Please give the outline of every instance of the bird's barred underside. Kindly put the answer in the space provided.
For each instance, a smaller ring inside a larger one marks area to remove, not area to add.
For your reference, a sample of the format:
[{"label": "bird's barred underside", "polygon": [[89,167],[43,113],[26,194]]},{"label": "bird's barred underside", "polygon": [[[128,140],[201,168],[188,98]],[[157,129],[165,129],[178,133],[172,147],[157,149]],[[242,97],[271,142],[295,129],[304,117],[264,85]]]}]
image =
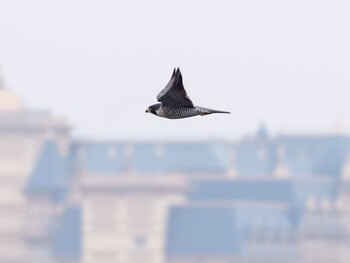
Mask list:
[{"label": "bird's barred underside", "polygon": [[157,111],[157,116],[172,119],[177,119],[191,117],[200,115],[202,116],[214,113],[227,113],[229,112],[220,111],[202,107],[195,106],[194,108],[190,107],[173,107],[161,106]]},{"label": "bird's barred underside", "polygon": [[171,107],[161,106],[157,112],[157,116],[172,119],[177,119],[190,117],[199,115],[200,113],[200,111],[198,109],[190,107],[174,107],[176,108]]}]

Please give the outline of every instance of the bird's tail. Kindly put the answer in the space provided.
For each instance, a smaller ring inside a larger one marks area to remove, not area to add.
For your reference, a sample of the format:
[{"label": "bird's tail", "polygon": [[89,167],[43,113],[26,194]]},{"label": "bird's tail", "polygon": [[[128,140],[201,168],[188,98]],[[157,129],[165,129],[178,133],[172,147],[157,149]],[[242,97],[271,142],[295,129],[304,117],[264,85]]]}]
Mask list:
[{"label": "bird's tail", "polygon": [[210,112],[211,110],[211,113],[220,113],[228,114],[232,113],[227,111],[213,110],[211,108]]},{"label": "bird's tail", "polygon": [[224,111],[216,110],[207,108],[199,107],[195,107],[200,110],[200,115],[206,115],[214,113],[219,113],[230,114],[230,112],[226,111]]}]

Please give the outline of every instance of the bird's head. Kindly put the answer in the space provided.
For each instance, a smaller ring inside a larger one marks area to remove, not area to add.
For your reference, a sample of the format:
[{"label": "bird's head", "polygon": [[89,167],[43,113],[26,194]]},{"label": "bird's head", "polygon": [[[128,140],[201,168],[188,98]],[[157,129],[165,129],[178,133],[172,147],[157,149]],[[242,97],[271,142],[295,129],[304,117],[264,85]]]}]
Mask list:
[{"label": "bird's head", "polygon": [[159,103],[157,104],[155,104],[148,107],[145,112],[147,113],[151,113],[155,115],[157,115],[157,111],[160,107],[161,104]]}]

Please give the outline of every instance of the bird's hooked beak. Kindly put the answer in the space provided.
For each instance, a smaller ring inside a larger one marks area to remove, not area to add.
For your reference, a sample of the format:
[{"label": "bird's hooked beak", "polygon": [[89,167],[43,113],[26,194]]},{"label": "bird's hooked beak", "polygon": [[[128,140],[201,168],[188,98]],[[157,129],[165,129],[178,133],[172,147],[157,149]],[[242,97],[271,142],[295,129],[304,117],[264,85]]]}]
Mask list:
[{"label": "bird's hooked beak", "polygon": [[147,108],[145,112],[146,113],[151,113],[151,112],[150,108]]}]

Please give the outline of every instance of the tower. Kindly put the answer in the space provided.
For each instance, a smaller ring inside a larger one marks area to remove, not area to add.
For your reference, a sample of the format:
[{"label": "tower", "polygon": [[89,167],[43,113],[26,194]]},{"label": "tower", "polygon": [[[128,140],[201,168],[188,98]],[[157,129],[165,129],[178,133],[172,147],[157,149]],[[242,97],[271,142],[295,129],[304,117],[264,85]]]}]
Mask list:
[{"label": "tower", "polygon": [[0,229],[0,262],[26,262],[26,257],[25,228],[27,208],[28,204],[23,191],[24,187],[33,168],[40,148],[48,133],[52,135],[53,139],[57,141],[63,149],[67,142],[69,128],[65,120],[53,117],[50,113],[46,112],[29,110],[16,95],[6,88],[4,82],[0,76],[0,182],[0,216],[1,220]]}]

